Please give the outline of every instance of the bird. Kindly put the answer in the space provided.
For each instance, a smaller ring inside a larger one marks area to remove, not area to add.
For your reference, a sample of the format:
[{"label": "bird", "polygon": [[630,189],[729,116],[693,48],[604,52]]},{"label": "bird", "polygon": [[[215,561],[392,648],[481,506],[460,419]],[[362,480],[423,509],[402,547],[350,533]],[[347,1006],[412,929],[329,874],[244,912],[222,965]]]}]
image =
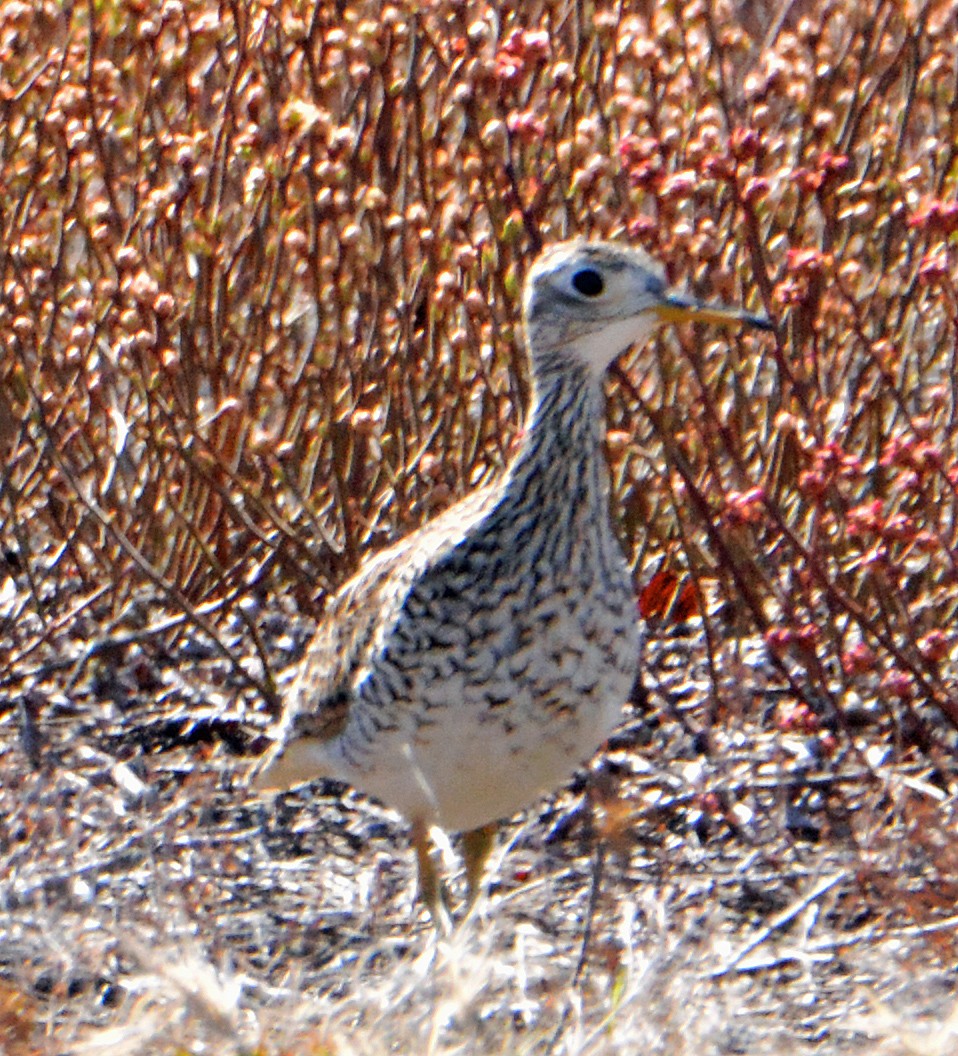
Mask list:
[{"label": "bird", "polygon": [[602,746],[618,723],[638,672],[640,631],[631,572],[613,525],[606,459],[603,378],[607,368],[629,348],[645,343],[661,325],[689,320],[772,329],[766,317],[700,300],[667,286],[662,268],[643,251],[615,241],[572,240],[547,247],[528,271],[522,298],[523,329],[531,376],[531,395],[523,429],[503,473],[392,545],[368,557],[330,600],[293,677],[273,744],[259,761],[251,782],[258,791],[285,789],[320,777],[341,781],[391,807],[409,822],[418,871],[418,894],[435,918],[444,911],[448,898],[431,851],[430,829],[461,833],[468,908],[478,899],[498,824],[559,787]]}]

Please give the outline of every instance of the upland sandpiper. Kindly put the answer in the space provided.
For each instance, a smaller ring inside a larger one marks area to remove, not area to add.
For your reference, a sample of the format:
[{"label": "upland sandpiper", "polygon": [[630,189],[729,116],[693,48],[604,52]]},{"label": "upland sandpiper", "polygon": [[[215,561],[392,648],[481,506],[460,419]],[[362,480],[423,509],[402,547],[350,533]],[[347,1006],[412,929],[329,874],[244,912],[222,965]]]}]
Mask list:
[{"label": "upland sandpiper", "polygon": [[253,778],[256,788],[286,788],[321,776],[344,781],[402,813],[411,823],[421,895],[435,915],[443,896],[429,844],[430,826],[462,833],[469,903],[476,897],[497,823],[563,783],[606,739],[618,722],[638,669],[639,633],[631,575],[610,519],[608,474],[604,456],[603,372],[628,347],[646,340],[661,323],[691,320],[770,327],[765,319],[731,308],[706,304],[666,288],[662,273],[644,253],[614,243],[573,241],[552,246],[533,264],[524,288],[523,319],[531,363],[532,401],[516,452],[500,479],[466,497],[386,550],[372,555],[333,597],[295,678],[277,740]]}]

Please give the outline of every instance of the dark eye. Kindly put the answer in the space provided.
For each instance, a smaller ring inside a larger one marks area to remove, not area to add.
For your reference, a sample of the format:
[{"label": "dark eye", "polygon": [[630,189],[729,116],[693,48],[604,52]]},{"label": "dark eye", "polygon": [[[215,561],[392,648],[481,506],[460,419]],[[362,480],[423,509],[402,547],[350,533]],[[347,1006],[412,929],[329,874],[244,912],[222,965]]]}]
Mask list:
[{"label": "dark eye", "polygon": [[576,272],[572,278],[572,284],[576,291],[587,297],[597,297],[604,291],[604,282],[600,273],[593,269],[586,268]]}]

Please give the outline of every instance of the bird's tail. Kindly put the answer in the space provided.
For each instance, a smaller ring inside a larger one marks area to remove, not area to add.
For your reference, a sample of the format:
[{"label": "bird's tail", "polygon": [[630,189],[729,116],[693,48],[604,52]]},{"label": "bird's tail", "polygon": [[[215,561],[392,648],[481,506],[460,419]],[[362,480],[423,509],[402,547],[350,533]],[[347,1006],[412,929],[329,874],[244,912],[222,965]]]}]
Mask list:
[{"label": "bird's tail", "polygon": [[282,791],[299,784],[325,776],[323,742],[315,738],[301,737],[274,746],[261,756],[249,776],[249,787],[255,792]]}]

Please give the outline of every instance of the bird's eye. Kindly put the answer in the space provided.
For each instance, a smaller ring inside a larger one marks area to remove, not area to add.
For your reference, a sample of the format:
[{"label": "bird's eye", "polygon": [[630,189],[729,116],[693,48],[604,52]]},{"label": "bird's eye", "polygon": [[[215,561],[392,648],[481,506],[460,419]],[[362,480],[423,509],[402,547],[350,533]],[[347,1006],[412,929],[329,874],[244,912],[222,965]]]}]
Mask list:
[{"label": "bird's eye", "polygon": [[576,291],[585,296],[590,298],[599,296],[604,291],[604,280],[599,272],[589,267],[576,272],[572,277],[572,284]]}]

